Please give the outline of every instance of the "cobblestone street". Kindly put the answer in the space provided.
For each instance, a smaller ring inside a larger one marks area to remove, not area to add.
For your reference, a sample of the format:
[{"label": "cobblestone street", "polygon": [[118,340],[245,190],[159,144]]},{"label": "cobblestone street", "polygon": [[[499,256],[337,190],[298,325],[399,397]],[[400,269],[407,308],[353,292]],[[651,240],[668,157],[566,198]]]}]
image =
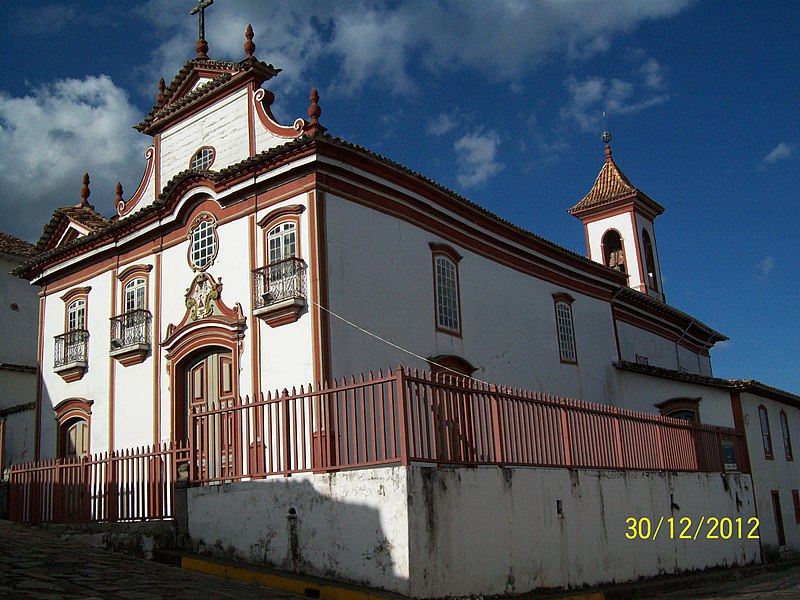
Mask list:
[{"label": "cobblestone street", "polygon": [[193,572],[91,547],[75,542],[67,542],[46,531],[0,521],[0,599],[64,600],[80,598],[84,599],[191,600],[228,598],[242,600],[300,598],[297,595]]}]

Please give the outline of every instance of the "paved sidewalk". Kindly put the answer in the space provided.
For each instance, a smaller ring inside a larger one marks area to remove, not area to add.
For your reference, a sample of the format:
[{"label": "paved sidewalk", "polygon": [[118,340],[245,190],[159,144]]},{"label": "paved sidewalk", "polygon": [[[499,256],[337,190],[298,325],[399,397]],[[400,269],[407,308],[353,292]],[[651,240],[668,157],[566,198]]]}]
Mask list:
[{"label": "paved sidewalk", "polygon": [[239,600],[298,599],[298,595],[167,566],[144,560],[87,546],[76,542],[63,541],[49,532],[0,520],[0,598],[42,600],[92,599],[171,600],[235,599]]}]

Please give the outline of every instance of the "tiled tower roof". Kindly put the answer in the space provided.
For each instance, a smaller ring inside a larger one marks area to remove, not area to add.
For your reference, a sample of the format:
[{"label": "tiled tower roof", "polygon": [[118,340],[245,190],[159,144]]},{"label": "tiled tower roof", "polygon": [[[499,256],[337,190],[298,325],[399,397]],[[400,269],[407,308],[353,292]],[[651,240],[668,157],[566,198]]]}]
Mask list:
[{"label": "tiled tower roof", "polygon": [[577,204],[569,210],[572,215],[593,208],[610,203],[616,200],[635,196],[652,204],[656,210],[656,214],[662,213],[664,209],[640,190],[634,186],[616,164],[613,159],[610,146],[606,144],[605,148],[606,158],[605,162],[599,173],[593,186],[587,195]]}]

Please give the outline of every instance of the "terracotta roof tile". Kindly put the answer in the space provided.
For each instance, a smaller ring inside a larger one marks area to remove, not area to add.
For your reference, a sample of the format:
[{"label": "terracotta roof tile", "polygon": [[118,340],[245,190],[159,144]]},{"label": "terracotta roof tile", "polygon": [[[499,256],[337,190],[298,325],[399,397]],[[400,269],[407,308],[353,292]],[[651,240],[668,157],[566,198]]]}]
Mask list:
[{"label": "terracotta roof tile", "polygon": [[[206,59],[194,59],[186,63],[164,92],[161,100],[157,101],[143,121],[134,127],[141,132],[146,129],[156,121],[175,112],[210,93],[231,79],[235,74],[251,70],[260,70],[265,81],[278,74],[281,70],[255,58],[250,58],[240,62],[235,62]],[[195,71],[210,71],[218,71],[219,75],[187,94],[179,98],[174,98]]]},{"label": "terracotta roof tile", "polygon": [[707,376],[653,366],[639,364],[628,361],[621,360],[613,363],[616,368],[646,375],[727,389],[737,391],[747,392],[797,406],[800,406],[800,396],[795,394],[763,383],[752,379],[727,379]]},{"label": "terracotta roof tile", "polygon": [[573,214],[583,210],[612,202],[619,199],[634,196],[638,196],[652,203],[663,213],[663,208],[633,185],[613,160],[610,147],[606,144],[606,160],[597,177],[593,186],[587,195],[577,204],[568,211]]},{"label": "terracotta roof tile", "polygon": [[9,234],[0,231],[0,253],[27,258],[33,258],[37,252],[35,245]]},{"label": "terracotta roof tile", "polygon": [[59,208],[55,210],[50,220],[44,227],[40,238],[36,246],[37,252],[41,253],[51,249],[48,247],[57,233],[60,229],[65,220],[72,220],[85,227],[93,232],[103,229],[110,225],[112,221],[96,212],[92,207],[88,205],[82,206],[71,206]]}]

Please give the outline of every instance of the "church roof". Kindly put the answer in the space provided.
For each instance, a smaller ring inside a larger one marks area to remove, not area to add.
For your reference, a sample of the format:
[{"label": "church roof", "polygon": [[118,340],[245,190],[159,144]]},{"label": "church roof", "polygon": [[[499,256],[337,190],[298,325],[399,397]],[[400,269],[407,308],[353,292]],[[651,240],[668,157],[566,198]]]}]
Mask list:
[{"label": "church roof", "polygon": [[36,246],[26,241],[9,234],[0,231],[0,253],[15,256],[26,258],[32,258],[37,254]]},{"label": "church roof", "polygon": [[728,379],[706,376],[648,365],[639,364],[628,361],[621,360],[614,362],[614,366],[618,369],[656,377],[721,388],[733,391],[746,392],[778,401],[787,404],[800,407],[800,396],[784,390],[770,386],[759,381],[751,379]]},{"label": "church roof", "polygon": [[593,186],[587,195],[577,204],[569,210],[570,214],[575,214],[620,200],[635,197],[645,201],[657,214],[661,214],[665,209],[633,185],[617,165],[613,159],[610,146],[607,144],[605,148],[606,156],[605,162],[599,173]]},{"label": "church roof", "polygon": [[70,221],[74,222],[93,232],[103,229],[111,224],[111,220],[96,212],[91,205],[77,205],[58,208],[54,211],[50,220],[44,227],[40,238],[36,246],[38,252],[43,252],[51,249],[58,240],[58,236],[62,233]]},{"label": "church roof", "polygon": [[[166,89],[161,89],[154,106],[142,122],[135,126],[138,131],[146,132],[157,122],[207,97],[233,79],[242,74],[251,75],[261,83],[277,75],[281,70],[252,56],[240,62],[224,61],[205,58],[196,58],[187,62]],[[205,83],[192,89],[193,84],[200,79],[209,79]]]}]

